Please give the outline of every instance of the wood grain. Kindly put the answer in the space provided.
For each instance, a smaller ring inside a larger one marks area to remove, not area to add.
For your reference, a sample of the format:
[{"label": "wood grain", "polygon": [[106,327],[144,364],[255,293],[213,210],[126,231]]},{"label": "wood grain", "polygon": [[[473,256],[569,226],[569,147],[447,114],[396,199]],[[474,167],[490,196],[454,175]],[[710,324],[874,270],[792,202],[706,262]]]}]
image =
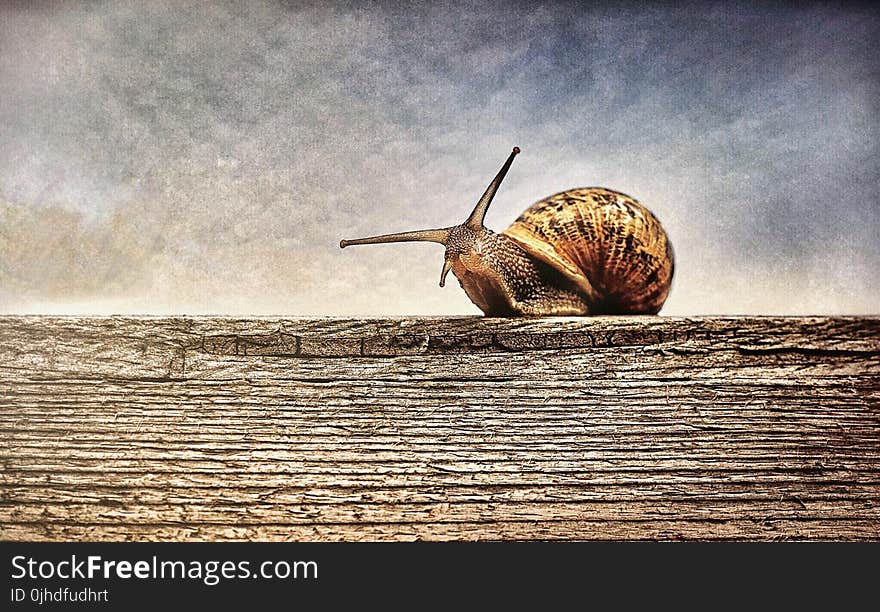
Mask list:
[{"label": "wood grain", "polygon": [[4,540],[365,540],[452,539],[793,539],[878,540],[880,534],[880,318],[677,318],[655,317],[527,319],[450,318],[358,320],[300,319],[12,317],[0,317],[0,534]]}]

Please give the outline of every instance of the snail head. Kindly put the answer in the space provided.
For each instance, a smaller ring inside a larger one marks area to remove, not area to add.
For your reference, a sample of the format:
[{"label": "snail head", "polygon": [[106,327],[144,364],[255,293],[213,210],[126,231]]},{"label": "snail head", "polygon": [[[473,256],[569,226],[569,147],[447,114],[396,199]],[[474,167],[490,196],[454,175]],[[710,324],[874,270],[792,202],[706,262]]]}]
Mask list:
[{"label": "snail head", "polygon": [[444,228],[413,231],[340,241],[341,248],[353,245],[421,241],[443,244],[446,248],[445,258],[440,280],[440,286],[444,287],[446,277],[456,259],[479,249],[478,239],[481,234],[488,231],[483,224],[487,210],[515,157],[521,150],[515,146],[511,153],[498,173],[492,181],[465,222],[459,225]]}]

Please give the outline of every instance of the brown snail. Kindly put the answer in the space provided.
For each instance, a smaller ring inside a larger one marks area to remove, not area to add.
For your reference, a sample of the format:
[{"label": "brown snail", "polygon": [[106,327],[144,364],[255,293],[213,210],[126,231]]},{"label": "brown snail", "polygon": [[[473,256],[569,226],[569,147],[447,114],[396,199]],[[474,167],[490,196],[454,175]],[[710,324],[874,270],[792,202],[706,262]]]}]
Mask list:
[{"label": "brown snail", "polygon": [[417,241],[438,242],[447,248],[439,286],[444,286],[446,276],[451,269],[470,299],[488,316],[596,315],[601,314],[657,314],[669,293],[674,267],[672,247],[660,223],[650,211],[629,196],[605,188],[579,188],[558,193],[534,203],[504,232],[497,234],[482,225],[488,207],[520,148],[515,148],[463,224],[445,228],[390,234],[340,242],[342,249],[349,245]]}]

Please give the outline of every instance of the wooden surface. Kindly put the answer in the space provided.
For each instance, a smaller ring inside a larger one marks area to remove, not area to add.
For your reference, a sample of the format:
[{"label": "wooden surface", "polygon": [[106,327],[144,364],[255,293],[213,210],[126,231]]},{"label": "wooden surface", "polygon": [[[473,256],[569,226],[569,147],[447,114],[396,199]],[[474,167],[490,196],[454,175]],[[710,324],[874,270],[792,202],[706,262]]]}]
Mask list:
[{"label": "wooden surface", "polygon": [[3,540],[653,539],[880,539],[880,318],[679,318],[284,320],[280,319],[0,317],[0,532]]}]

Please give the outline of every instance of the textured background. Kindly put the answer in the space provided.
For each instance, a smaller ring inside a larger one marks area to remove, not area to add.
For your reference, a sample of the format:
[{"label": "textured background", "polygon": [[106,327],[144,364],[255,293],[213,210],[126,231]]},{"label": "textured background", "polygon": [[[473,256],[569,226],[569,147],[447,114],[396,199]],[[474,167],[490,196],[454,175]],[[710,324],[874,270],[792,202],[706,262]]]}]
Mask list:
[{"label": "textured background", "polygon": [[67,2],[0,6],[0,313],[194,313],[321,315],[461,314],[479,312],[456,286],[438,289],[442,247],[426,244],[337,249],[339,238],[457,223],[462,220],[515,143],[523,149],[487,217],[488,226],[502,230],[533,200],[569,187],[599,185],[629,193],[650,207],[666,225],[678,255],[677,277],[664,314],[772,313],[777,314],[876,313],[880,295],[880,232],[878,127],[880,20],[866,8],[751,4],[640,8],[608,3],[590,10],[562,3],[498,7],[469,3],[369,7],[215,3]]}]

